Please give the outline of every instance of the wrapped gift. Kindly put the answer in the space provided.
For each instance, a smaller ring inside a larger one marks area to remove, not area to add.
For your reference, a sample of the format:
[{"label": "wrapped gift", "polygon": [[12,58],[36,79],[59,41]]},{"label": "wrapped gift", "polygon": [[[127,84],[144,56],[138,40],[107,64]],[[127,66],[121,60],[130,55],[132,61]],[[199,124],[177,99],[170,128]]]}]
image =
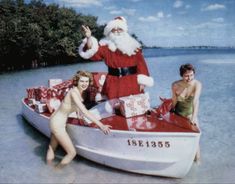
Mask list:
[{"label": "wrapped gift", "polygon": [[160,96],[161,103],[162,102],[155,110],[156,113],[158,117],[164,116],[166,114],[170,112],[170,111],[173,107],[173,103],[172,99],[161,98]]},{"label": "wrapped gift", "polygon": [[103,72],[94,72],[93,75],[94,86],[98,89],[99,92],[101,92],[106,78],[107,73]]},{"label": "wrapped gift", "polygon": [[150,130],[156,127],[156,123],[154,122],[152,122],[148,121],[147,117],[144,115],[140,116],[132,117],[126,119],[128,128],[130,131],[143,130]]},{"label": "wrapped gift", "polygon": [[28,103],[30,106],[35,105],[37,101],[33,98],[29,98],[31,99],[28,99]]},{"label": "wrapped gift", "polygon": [[120,110],[122,115],[128,118],[129,117],[131,117],[143,114],[150,109],[149,94],[147,93],[143,93],[145,94],[132,95],[124,97],[119,98],[120,102]]},{"label": "wrapped gift", "polygon": [[47,98],[48,100],[52,98],[56,98],[57,96],[57,91],[59,90],[52,88],[48,88],[47,91]]},{"label": "wrapped gift", "polygon": [[27,94],[27,98],[30,99],[34,99],[36,94],[35,93],[35,89],[37,88],[33,87],[31,88],[27,88],[26,90]]},{"label": "wrapped gift", "polygon": [[56,97],[61,100],[63,100],[63,99],[67,93],[73,86],[73,82],[72,80],[69,80],[65,81],[60,84],[53,86],[52,88],[56,90]]},{"label": "wrapped gift", "polygon": [[47,99],[48,92],[48,88],[44,87],[45,86],[41,86],[35,89],[35,99],[38,101],[42,102],[46,102],[48,98]]},{"label": "wrapped gift", "polygon": [[47,111],[47,105],[44,103],[36,103],[35,106],[35,111],[39,113],[42,113]]},{"label": "wrapped gift", "polygon": [[50,79],[49,78],[48,83],[49,88],[50,88],[63,82],[63,80],[61,79]]}]

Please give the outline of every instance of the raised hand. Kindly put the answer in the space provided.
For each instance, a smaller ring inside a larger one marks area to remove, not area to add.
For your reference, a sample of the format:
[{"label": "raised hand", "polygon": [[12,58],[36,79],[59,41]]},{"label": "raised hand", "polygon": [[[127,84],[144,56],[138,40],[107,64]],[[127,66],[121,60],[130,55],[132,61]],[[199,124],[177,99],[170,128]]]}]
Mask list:
[{"label": "raised hand", "polygon": [[82,25],[82,28],[86,37],[89,38],[91,37],[91,31],[89,27],[84,25]]}]

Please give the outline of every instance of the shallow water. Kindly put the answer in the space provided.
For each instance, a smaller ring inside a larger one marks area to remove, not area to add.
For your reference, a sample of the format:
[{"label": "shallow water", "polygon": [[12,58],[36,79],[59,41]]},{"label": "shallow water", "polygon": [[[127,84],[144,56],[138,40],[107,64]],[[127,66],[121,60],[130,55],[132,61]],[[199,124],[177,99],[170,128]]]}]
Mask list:
[{"label": "shallow water", "polygon": [[[202,162],[199,166],[194,163],[188,174],[182,179],[174,179],[143,175],[125,172],[98,164],[78,156],[73,160],[71,164],[62,170],[56,171],[46,165],[44,159],[49,139],[40,133],[26,122],[21,115],[21,106],[20,99],[25,96],[27,87],[42,85],[47,85],[48,78],[58,78],[69,79],[78,70],[101,71],[106,71],[106,67],[102,62],[77,64],[24,71],[0,75],[0,126],[0,183],[234,183],[235,163],[234,155],[235,153],[235,128],[234,124],[235,120],[235,54],[220,54],[213,53],[209,54],[201,54],[179,55],[159,57],[152,57],[146,58],[150,73],[155,78],[155,87],[146,89],[150,94],[152,107],[159,104],[159,96],[166,97],[171,97],[170,87],[172,82],[179,79],[178,69],[181,64],[188,62],[193,63],[196,67],[196,78],[201,81],[203,85],[202,94],[200,100],[200,106],[199,117],[202,134],[200,142]],[[64,153],[61,148],[57,153],[58,158],[62,157]]]}]

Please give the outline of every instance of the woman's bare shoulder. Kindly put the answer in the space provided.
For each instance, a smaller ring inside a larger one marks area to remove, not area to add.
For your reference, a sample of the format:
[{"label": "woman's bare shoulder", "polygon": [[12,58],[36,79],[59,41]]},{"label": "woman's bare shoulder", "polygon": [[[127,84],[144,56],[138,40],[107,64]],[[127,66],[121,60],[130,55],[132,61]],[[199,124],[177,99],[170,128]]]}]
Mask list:
[{"label": "woman's bare shoulder", "polygon": [[174,81],[172,84],[172,88],[173,86],[174,88],[180,86],[182,82],[182,80],[176,80],[178,81]]},{"label": "woman's bare shoulder", "polygon": [[197,87],[201,87],[202,85],[202,83],[200,81],[196,80],[195,79],[195,84]]}]

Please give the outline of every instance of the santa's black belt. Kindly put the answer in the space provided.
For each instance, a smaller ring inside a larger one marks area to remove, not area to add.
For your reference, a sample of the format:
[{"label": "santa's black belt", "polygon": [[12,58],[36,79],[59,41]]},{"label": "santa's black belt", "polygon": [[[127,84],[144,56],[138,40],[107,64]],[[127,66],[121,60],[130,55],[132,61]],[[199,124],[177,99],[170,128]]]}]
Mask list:
[{"label": "santa's black belt", "polygon": [[137,66],[134,66],[130,67],[116,68],[108,67],[108,74],[113,76],[117,76],[119,77],[129,75],[136,74],[137,72]]}]

